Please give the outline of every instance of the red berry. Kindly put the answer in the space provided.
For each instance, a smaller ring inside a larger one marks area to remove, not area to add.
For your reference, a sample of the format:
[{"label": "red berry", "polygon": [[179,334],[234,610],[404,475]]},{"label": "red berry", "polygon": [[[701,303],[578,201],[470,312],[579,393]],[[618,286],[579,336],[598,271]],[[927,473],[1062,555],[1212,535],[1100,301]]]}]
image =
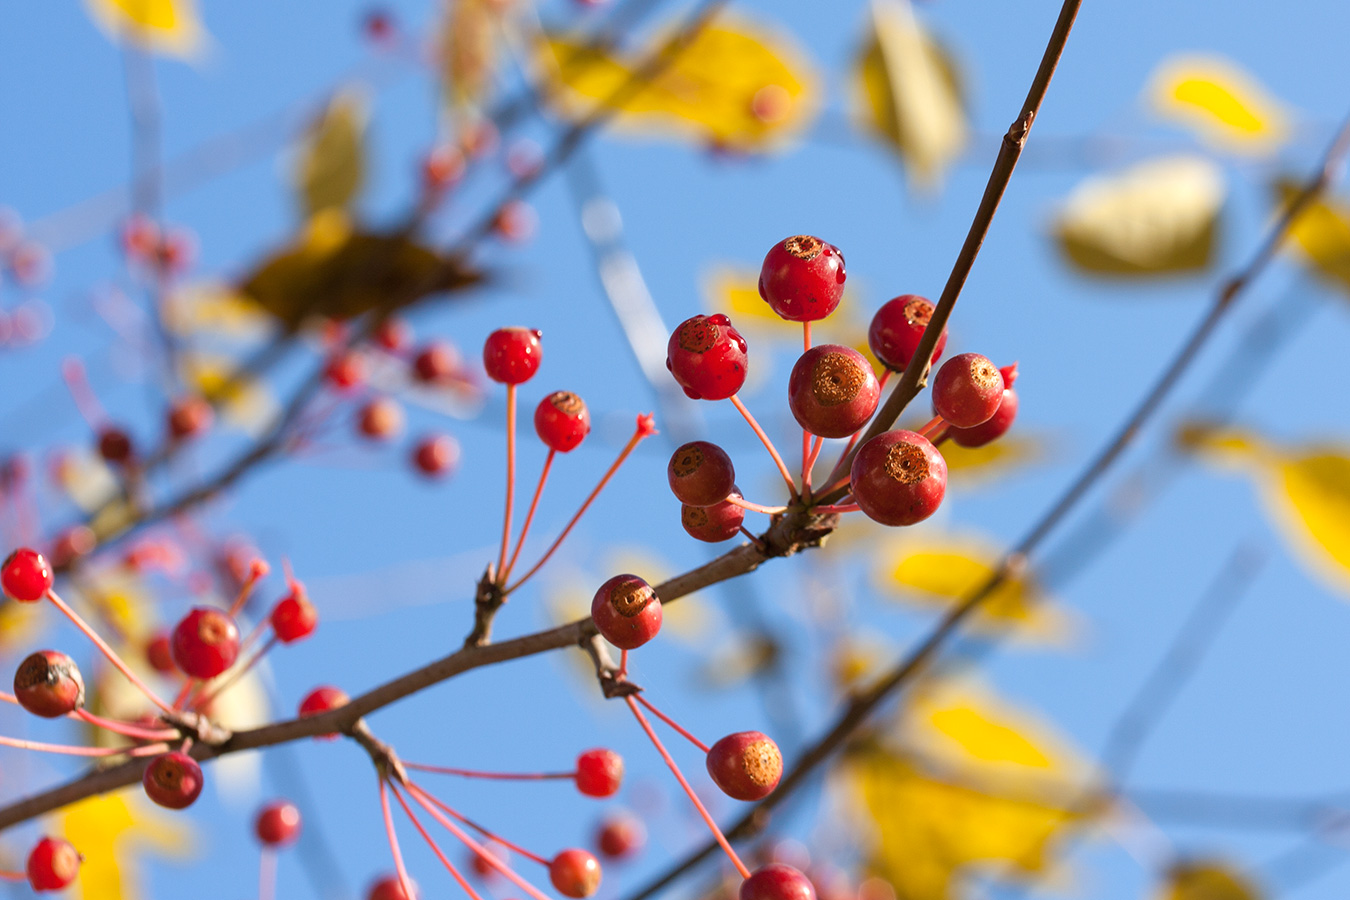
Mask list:
[{"label": "red berry", "polygon": [[5,595],[18,602],[35,602],[43,598],[52,587],[54,580],[52,568],[44,556],[36,551],[28,548],[21,548],[8,555],[0,569],[0,587]]},{"label": "red berry", "polygon": [[400,352],[411,344],[412,338],[412,330],[405,320],[395,318],[389,318],[380,323],[377,327],[373,337],[374,342],[385,351],[392,353]]},{"label": "red berry", "polygon": [[291,844],[298,839],[301,826],[301,816],[297,807],[288,801],[278,800],[268,804],[259,811],[255,821],[255,832],[259,840],[266,846],[279,847]]},{"label": "red berry", "polygon": [[123,222],[121,230],[121,243],[123,251],[129,258],[142,262],[149,262],[157,253],[160,239],[158,227],[152,218],[141,213],[134,213]]},{"label": "red berry", "polygon": [[789,406],[797,422],[812,434],[827,438],[842,438],[853,434],[869,421],[879,403],[880,387],[868,361],[857,351],[842,345],[824,344],[806,351],[793,367],[789,382]]},{"label": "red berry", "polygon": [[458,351],[446,341],[433,341],[422,348],[412,362],[412,373],[416,381],[427,384],[443,384],[451,380],[461,368],[461,360]]},{"label": "red berry", "polygon": [[598,748],[583,752],[577,759],[576,784],[582,794],[593,797],[602,798],[611,796],[619,790],[624,772],[624,763],[620,755],[608,749]]},{"label": "red berry", "polygon": [[[934,308],[929,301],[919,295],[907,294],[892,299],[882,306],[874,316],[870,325],[868,339],[873,354],[887,367],[896,371],[904,370],[914,354],[923,333],[931,318]],[[932,359],[935,363],[941,356],[947,340],[945,328],[935,346]]]},{"label": "red berry", "polygon": [[519,384],[529,380],[537,371],[542,360],[541,331],[513,327],[500,329],[489,335],[485,342],[483,354],[484,364],[488,376],[495,381],[507,384]]},{"label": "red berry", "polygon": [[24,710],[44,718],[58,718],[82,707],[85,700],[85,687],[79,668],[66,654],[46,649],[29,655],[16,670],[13,683],[15,696]]},{"label": "red berry", "polygon": [[815,321],[825,318],[833,312],[842,298],[846,274],[843,256],[836,247],[813,236],[797,235],[776,244],[765,257],[758,282],[759,294],[781,318],[791,321]]},{"label": "red berry", "polygon": [[54,541],[51,550],[51,563],[58,568],[66,567],[94,550],[98,541],[92,529],[82,525],[76,525],[65,530]]},{"label": "red berry", "polygon": [[747,801],[759,800],[771,793],[778,784],[783,770],[783,761],[779,749],[773,740],[758,731],[732,733],[716,742],[710,749],[706,759],[707,770],[714,781],[723,792],[735,799]]},{"label": "red berry", "polygon": [[912,525],[931,516],[943,500],[947,478],[947,467],[944,459],[927,438],[912,431],[896,430],[878,435],[864,444],[855,457],[851,471],[851,488],[855,501],[869,518],[890,526]]},{"label": "red berry", "polygon": [[592,617],[600,634],[613,645],[625,650],[636,649],[654,638],[661,628],[662,612],[660,599],[646,581],[634,575],[624,574],[610,578],[596,591],[591,608]]},{"label": "red berry", "polygon": [[992,362],[980,354],[964,353],[951,358],[941,366],[933,381],[932,401],[935,411],[953,427],[970,428],[987,421],[998,411],[1005,387],[1002,375]]},{"label": "red berry", "polygon": [[174,661],[183,672],[192,678],[205,679],[213,678],[229,669],[236,659],[239,651],[240,638],[238,628],[232,617],[220,610],[209,607],[196,607],[175,626],[172,638],[172,653]]},{"label": "red berry", "polygon": [[599,886],[602,874],[599,862],[593,855],[582,849],[572,848],[560,852],[549,865],[549,872],[551,883],[564,896],[578,899],[588,897],[595,893]]},{"label": "red berry", "polygon": [[26,863],[27,878],[33,890],[39,892],[64,889],[76,879],[80,865],[83,860],[72,844],[60,838],[44,837],[31,850]]},{"label": "red berry", "polygon": [[422,175],[424,188],[428,193],[436,194],[454,187],[462,178],[466,169],[466,162],[464,154],[459,148],[449,144],[442,144],[432,149],[422,163]]},{"label": "red berry", "polygon": [[799,870],[783,864],[775,863],[758,868],[749,878],[743,881],[739,893],[739,900],[816,900],[815,892],[809,880]]},{"label": "red berry", "polygon": [[667,367],[688,396],[694,399],[719,400],[729,398],[738,392],[744,383],[747,372],[747,343],[725,315],[718,314],[711,316],[695,316],[682,323],[673,332],[668,343]]},{"label": "red berry", "polygon": [[517,199],[507,202],[498,212],[493,223],[494,231],[505,240],[515,243],[527,241],[534,233],[538,224],[538,215],[533,206],[525,201]]},{"label": "red berry", "polygon": [[383,44],[391,41],[395,33],[395,25],[391,13],[380,6],[367,12],[362,23],[362,29],[368,39],[377,44]]},{"label": "red berry", "polygon": [[372,885],[367,895],[367,900],[416,900],[417,895],[416,884],[411,885],[414,891],[414,897],[410,899],[404,890],[401,882],[397,875],[388,875],[379,880]]},{"label": "red berry", "polygon": [[[745,516],[744,508],[734,504],[729,499],[708,507],[696,507],[686,504],[682,506],[681,523],[685,530],[691,537],[704,542],[717,543],[728,540],[738,535]],[[742,498],[739,489],[734,486],[729,497]]]},{"label": "red berry", "polygon": [[200,794],[204,784],[202,771],[198,763],[188,755],[175,751],[156,756],[147,767],[143,776],[143,786],[150,799],[158,805],[177,810],[190,806]]},{"label": "red berry", "polygon": [[601,823],[596,836],[597,845],[602,854],[610,858],[618,859],[630,856],[642,848],[645,842],[646,835],[645,828],[640,820],[631,814],[621,813],[609,817]]},{"label": "red berry", "polygon": [[270,615],[271,625],[276,636],[283,644],[289,644],[309,636],[315,629],[318,623],[318,612],[309,600],[303,587],[296,585],[287,595],[277,602]]},{"label": "red berry", "polygon": [[432,435],[421,440],[413,450],[413,462],[418,471],[430,478],[442,477],[452,472],[458,461],[460,453],[458,441],[448,435]]},{"label": "red berry", "polygon": [[539,437],[550,449],[560,452],[568,452],[580,445],[591,429],[589,412],[583,400],[575,392],[557,391],[544,398],[537,406],[534,416],[535,429]]},{"label": "red berry", "polygon": [[359,413],[358,422],[359,431],[364,436],[373,440],[381,441],[393,438],[402,430],[404,419],[402,408],[394,399],[386,397],[380,397],[372,400],[363,406]]},{"label": "red berry", "polygon": [[210,428],[214,418],[214,411],[211,405],[202,397],[195,395],[188,395],[176,401],[168,411],[168,429],[173,438],[181,441],[197,436]]},{"label": "red berry", "polygon": [[[471,850],[469,854],[469,865],[479,877],[484,878],[499,874],[499,870],[482,855]],[[494,842],[487,842],[482,845],[486,854],[504,865],[509,864],[510,852],[503,846]]]},{"label": "red berry", "polygon": [[329,385],[335,389],[342,392],[348,391],[363,383],[366,375],[366,368],[363,358],[357,353],[350,351],[338,353],[331,357],[325,369],[325,378]]},{"label": "red berry", "polygon": [[179,671],[173,659],[171,647],[170,632],[159,632],[147,643],[145,653],[147,661],[156,672],[165,675],[169,675]]},{"label": "red berry", "polygon": [[[303,698],[298,708],[298,714],[301,718],[321,714],[346,705],[350,699],[348,695],[340,689],[332,686],[324,685],[314,689]],[[339,735],[335,732],[316,736],[325,739],[336,739]]]},{"label": "red berry", "polygon": [[131,440],[127,432],[114,426],[106,426],[98,434],[97,446],[100,456],[106,461],[115,465],[123,465],[131,461],[134,454],[134,448]]},{"label": "red berry", "polygon": [[735,469],[730,457],[718,445],[704,441],[693,441],[682,445],[673,453],[667,468],[668,481],[673,494],[684,504],[694,507],[708,507],[724,502],[735,488]]},{"label": "red berry", "polygon": [[948,436],[958,445],[971,448],[983,446],[997,439],[1007,432],[1013,424],[1019,405],[1018,396],[1013,386],[1017,376],[1017,365],[1013,364],[1000,370],[1005,385],[998,409],[990,419],[979,425],[969,428],[949,428]]}]

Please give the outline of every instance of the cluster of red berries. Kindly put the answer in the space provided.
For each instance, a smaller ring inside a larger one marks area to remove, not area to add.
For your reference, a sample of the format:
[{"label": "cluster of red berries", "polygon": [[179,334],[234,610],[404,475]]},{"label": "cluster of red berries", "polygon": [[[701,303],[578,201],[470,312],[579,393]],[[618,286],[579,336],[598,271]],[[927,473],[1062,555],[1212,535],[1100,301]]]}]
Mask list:
[{"label": "cluster of red berries", "polygon": [[[807,436],[820,440],[850,438],[849,450],[877,411],[885,378],[909,365],[935,308],[916,294],[897,297],[878,309],[869,329],[869,347],[886,370],[880,380],[863,354],[849,347],[832,344],[809,347],[809,324],[831,315],[842,298],[846,277],[844,258],[835,246],[810,235],[795,235],[775,245],[765,257],[758,284],[760,295],[783,320],[803,322],[808,347],[793,367],[788,384],[788,406]],[[933,380],[932,402],[936,417],[918,432],[900,429],[879,433],[856,450],[847,482],[853,500],[838,507],[842,512],[855,506],[872,519],[891,526],[912,525],[933,515],[944,497],[948,468],[936,445],[947,439],[966,447],[982,446],[1007,432],[1016,414],[1015,365],[1001,369],[979,354],[962,354],[945,362]],[[746,504],[736,486],[734,465],[724,450],[711,442],[695,441],[677,448],[668,465],[669,487],[682,504],[682,524],[691,536],[710,543],[729,539],[741,531]],[[749,419],[736,397],[747,376],[748,344],[725,314],[689,318],[674,330],[668,344],[667,367],[690,398],[711,400],[732,399]],[[812,457],[803,461],[803,493],[807,495]],[[939,358],[947,338],[943,332],[932,357]],[[793,483],[767,438],[762,435],[787,479]]]},{"label": "cluster of red berries", "polygon": [[188,229],[177,227],[163,229],[150,217],[141,213],[136,213],[127,218],[122,225],[120,234],[121,248],[128,261],[160,275],[180,275],[188,269],[196,255],[197,243],[195,235]]}]

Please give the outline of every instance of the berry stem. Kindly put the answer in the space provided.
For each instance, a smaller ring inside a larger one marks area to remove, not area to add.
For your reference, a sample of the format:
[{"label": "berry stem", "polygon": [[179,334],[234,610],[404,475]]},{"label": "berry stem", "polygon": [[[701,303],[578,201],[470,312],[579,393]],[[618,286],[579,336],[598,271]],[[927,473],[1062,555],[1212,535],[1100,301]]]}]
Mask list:
[{"label": "berry stem", "polygon": [[436,842],[426,830],[417,817],[410,806],[397,787],[392,787],[393,794],[415,828],[461,888],[474,900],[482,900],[481,897],[467,881],[456,867],[450,862]]},{"label": "berry stem", "polygon": [[508,384],[506,402],[506,495],[502,536],[497,569],[497,585],[506,585],[506,563],[512,519],[515,472],[516,443],[515,439],[516,423],[517,388],[516,384]]},{"label": "berry stem", "polygon": [[763,549],[765,545],[763,541],[761,541],[759,537],[742,525],[741,524],[738,528],[741,534],[748,538],[754,546]]},{"label": "berry stem", "polygon": [[624,698],[641,726],[665,762],[672,772],[711,831],[714,838],[727,855],[743,879],[750,879],[751,873],[740,859],[693,790],[664,746],[632,696]]},{"label": "berry stem", "polygon": [[260,856],[259,877],[259,900],[275,900],[277,875],[277,857],[273,849],[263,845]]},{"label": "berry stem", "polygon": [[20,882],[27,881],[27,875],[22,872],[17,872],[4,870],[0,870],[0,880],[7,881]]},{"label": "berry stem", "polygon": [[688,740],[706,754],[710,752],[710,748],[681,726],[670,717],[657,708],[641,694],[637,694],[635,699],[649,711]]},{"label": "berry stem", "polygon": [[416,898],[416,894],[406,870],[395,830],[388,798],[388,789],[387,780],[384,775],[379,774],[379,795],[383,820],[400,886],[406,898]]},{"label": "berry stem", "polygon": [[941,415],[936,415],[921,427],[916,433],[932,441],[937,434],[945,434],[947,424],[945,419]]},{"label": "berry stem", "polygon": [[46,596],[67,618],[96,645],[109,661],[136,687],[153,703],[165,712],[170,713],[175,711],[161,699],[144,683],[91,627],[52,590],[48,590]]},{"label": "berry stem", "polygon": [[781,457],[770,439],[737,395],[732,395],[729,399],[745,419],[751,428],[765,446],[789,488],[790,495],[794,501],[799,497],[796,485]]},{"label": "berry stem", "polygon": [[105,757],[126,755],[131,756],[157,755],[166,752],[170,746],[164,742],[132,748],[120,747],[112,747],[108,748],[61,745],[0,736],[0,746],[8,746],[21,749],[65,755],[89,757]]},{"label": "berry stem", "polygon": [[803,494],[809,496],[812,485],[812,473],[822,449],[824,438],[820,436],[815,436],[808,449],[805,443],[807,433],[804,429],[803,465],[802,477]]},{"label": "berry stem", "polygon": [[575,779],[576,772],[540,773],[501,773],[437,766],[403,761],[404,768],[431,773],[481,779],[500,780],[519,780],[523,781],[540,780],[552,780]]},{"label": "berry stem", "polygon": [[559,547],[589,507],[627,458],[642,440],[656,433],[650,426],[650,416],[639,416],[636,429],[615,460],[557,538],[536,564],[512,585],[503,590],[504,596],[513,593],[542,567]]},{"label": "berry stem", "polygon": [[859,511],[860,507],[855,503],[841,503],[814,507],[813,512],[820,514],[840,514]]},{"label": "berry stem", "polygon": [[[809,496],[811,485],[810,462],[810,447],[812,435],[803,426],[802,433],[802,463],[801,476],[802,492],[803,496]],[[811,321],[803,321],[803,340],[804,352],[809,352],[812,344],[811,333]]]},{"label": "berry stem", "polygon": [[811,320],[803,321],[804,352],[810,350],[812,346],[812,339]]},{"label": "berry stem", "polygon": [[519,556],[537,509],[557,451],[551,447],[542,468],[541,474],[526,517],[516,542],[515,548],[498,583],[505,583],[514,567]]},{"label": "berry stem", "polygon": [[159,741],[177,739],[180,735],[176,729],[148,729],[133,724],[107,719],[91,713],[81,707],[71,713],[69,717],[78,718],[90,724],[135,740]]},{"label": "berry stem", "polygon": [[628,656],[629,651],[626,649],[621,650],[620,663],[618,673],[620,675],[627,676]]},{"label": "berry stem", "polygon": [[546,867],[550,864],[549,860],[505,839],[453,809],[429,793],[425,795],[429,801],[447,814],[493,841],[520,855]]},{"label": "berry stem", "polygon": [[430,802],[435,799],[416,785],[409,783],[407,787],[411,796],[434,818],[487,864],[519,887],[535,900],[553,900],[514,872],[511,868],[491,854]]},{"label": "berry stem", "polygon": [[244,607],[258,581],[268,573],[265,565],[259,565],[256,560],[250,567],[249,575],[245,580],[228,611],[228,615],[232,618],[237,618]]},{"label": "berry stem", "polygon": [[726,502],[744,509],[771,515],[780,514],[788,508],[784,506],[770,507],[754,503],[732,495],[727,497]]}]

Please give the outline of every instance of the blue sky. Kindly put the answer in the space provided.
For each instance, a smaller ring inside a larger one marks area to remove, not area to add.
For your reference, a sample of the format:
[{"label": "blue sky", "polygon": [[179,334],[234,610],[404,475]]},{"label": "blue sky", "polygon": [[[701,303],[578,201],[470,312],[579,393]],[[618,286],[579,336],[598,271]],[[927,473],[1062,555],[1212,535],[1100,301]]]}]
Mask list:
[{"label": "blue sky", "polygon": [[[1343,48],[1350,10],[1335,2],[1088,3],[1084,8],[1028,149],[952,322],[952,346],[1022,363],[1020,427],[1048,441],[1048,458],[989,489],[952,491],[941,525],[1013,542],[1107,435],[1199,316],[1220,278],[1252,253],[1267,219],[1271,175],[1307,171],[1349,105],[1350,61]],[[1215,572],[1241,542],[1266,548],[1270,556],[1204,665],[1149,742],[1131,780],[1136,785],[1299,798],[1343,789],[1345,647],[1350,623],[1344,601],[1294,561],[1247,480],[1192,466],[1140,523],[1056,598],[1080,616],[1083,637],[1070,649],[1001,649],[984,669],[987,681],[1010,702],[1036,710],[1090,755]],[[1018,110],[1057,10],[1057,3],[926,2],[919,11],[964,67],[977,139],[937,195],[912,194],[886,151],[842,128],[847,68],[864,29],[865,4],[738,0],[732,8],[786,28],[827,78],[827,116],[804,144],[771,159],[725,161],[684,143],[603,136],[586,150],[623,217],[626,239],[668,324],[706,309],[701,282],[714,263],[756,264],[772,241],[796,232],[818,233],[843,248],[861,308],[907,291],[937,296],[979,197],[1000,134]],[[415,411],[411,431],[448,427],[464,445],[458,477],[431,488],[406,473],[399,452],[345,453],[266,467],[212,514],[220,529],[250,531],[273,558],[288,555],[327,615],[317,639],[274,656],[270,677],[283,715],[319,680],[359,691],[453,648],[469,626],[471,587],[500,529],[500,393],[479,421],[462,423]],[[1197,276],[1111,284],[1070,273],[1045,235],[1054,204],[1092,170],[1040,152],[1037,140],[1118,136],[1121,164],[1190,143],[1152,117],[1139,98],[1150,73],[1164,57],[1187,50],[1224,55],[1246,68],[1299,115],[1300,135],[1273,164],[1221,159],[1229,185],[1216,268]],[[544,330],[546,363],[523,404],[561,387],[585,396],[598,426],[590,442],[561,463],[536,526],[540,537],[557,531],[653,398],[602,299],[564,179],[551,178],[538,193],[539,235],[524,249],[491,248],[481,259],[504,277],[469,300],[416,314],[417,334],[448,336],[473,357],[492,328],[520,324]],[[612,745],[632,761],[631,805],[664,791],[666,807],[649,852],[608,879],[603,896],[616,897],[701,837],[673,798],[656,758],[622,710],[601,705],[567,659],[543,658],[468,675],[374,717],[371,725],[412,759],[449,765],[554,768],[590,745]],[[10,7],[0,34],[0,201],[33,222],[124,182],[130,167],[130,136],[119,54],[74,2]],[[207,3],[202,11],[214,51],[198,64],[158,62],[168,156],[328,89],[369,55],[355,27],[365,7],[351,2]],[[852,593],[853,624],[879,632],[898,650],[923,633],[929,620],[872,596],[860,564],[831,569],[800,558],[770,565],[748,585],[710,592],[700,600],[713,629],[701,643],[661,642],[641,655],[641,679],[667,709],[704,737],[782,723],[750,687],[712,693],[688,686],[711,648],[732,635],[752,600],[808,663],[787,685],[806,736],[828,723],[832,702],[813,675],[822,645],[804,584]],[[60,253],[49,289],[57,330],[36,348],[0,352],[0,448],[84,441],[83,426],[59,386],[58,363],[68,353],[99,361],[104,405],[149,434],[145,387],[128,379],[111,331],[88,310],[87,289],[122,277],[110,233]],[[1330,380],[1350,334],[1344,303],[1281,261],[1253,288],[1166,411],[1182,413],[1241,335],[1270,305],[1296,298],[1312,311],[1244,401],[1238,420],[1282,441],[1345,440],[1347,403]],[[618,554],[643,548],[674,572],[709,556],[682,533],[662,472],[670,445],[656,440],[637,453],[571,540],[569,561],[502,610],[498,633],[512,636],[545,625],[550,587],[603,581]],[[284,154],[272,151],[168,203],[167,216],[199,233],[202,272],[234,277],[296,227]],[[288,750],[288,764],[302,767],[344,882],[356,889],[388,865],[369,766],[354,746],[314,744]],[[407,71],[377,92],[372,123],[372,171],[362,210],[375,221],[407,207],[416,160],[435,134],[435,86],[423,72]],[[602,806],[565,789],[453,783],[444,793],[465,811],[542,850],[585,841]],[[258,794],[243,781],[206,797],[191,815],[205,854],[190,870],[223,897],[252,891],[255,850],[243,837]],[[1146,895],[1150,875],[1108,839],[1077,851],[1073,895],[1115,900]],[[1256,868],[1299,840],[1293,833],[1168,828],[1183,850],[1226,853]],[[746,399],[790,450],[792,423],[778,397],[794,351],[759,341],[752,350],[762,388]],[[705,407],[706,431],[736,456],[747,492],[767,498],[774,474],[733,411]],[[1350,866],[1287,893],[1302,900],[1345,896]],[[155,864],[148,893],[167,897],[189,877],[189,868]],[[410,853],[430,896],[451,889],[427,852]],[[284,895],[313,896],[295,860],[282,861]],[[390,4],[410,27],[432,21],[435,3]],[[790,829],[810,837],[815,804],[810,796],[792,806]],[[525,432],[521,480],[530,483],[543,454]],[[1165,433],[1155,426],[1119,471],[1143,460]],[[470,217],[456,207],[438,227],[445,234]],[[553,20],[572,14],[559,2],[544,9]],[[545,141],[549,128],[532,122],[526,132]],[[70,769],[43,761],[44,779]],[[199,465],[223,458],[208,447]]]}]

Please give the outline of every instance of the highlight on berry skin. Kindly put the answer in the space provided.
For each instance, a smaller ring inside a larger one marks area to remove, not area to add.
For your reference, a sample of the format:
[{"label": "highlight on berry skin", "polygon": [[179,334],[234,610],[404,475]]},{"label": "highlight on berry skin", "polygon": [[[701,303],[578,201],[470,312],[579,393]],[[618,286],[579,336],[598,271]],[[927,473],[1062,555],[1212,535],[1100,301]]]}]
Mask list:
[{"label": "highlight on berry skin", "polygon": [[608,579],[595,593],[591,609],[592,618],[601,636],[621,650],[632,650],[642,646],[658,634],[662,621],[662,612],[660,599],[648,583],[637,575],[621,574]]}]

